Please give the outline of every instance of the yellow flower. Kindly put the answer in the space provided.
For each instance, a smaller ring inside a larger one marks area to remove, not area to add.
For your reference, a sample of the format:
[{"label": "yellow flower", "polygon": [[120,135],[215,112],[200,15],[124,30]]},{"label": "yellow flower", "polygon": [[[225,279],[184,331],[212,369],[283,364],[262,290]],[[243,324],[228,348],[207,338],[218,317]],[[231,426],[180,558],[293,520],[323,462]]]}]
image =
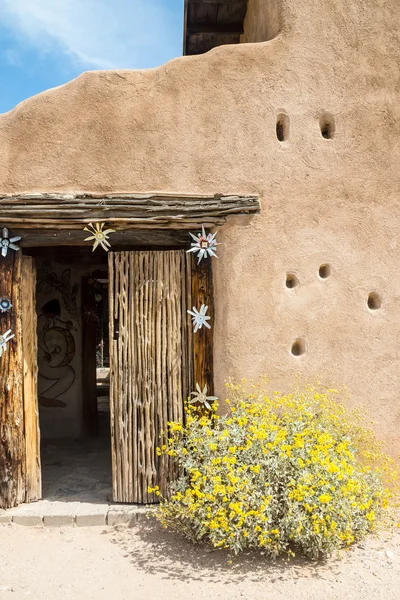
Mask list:
[{"label": "yellow flower", "polygon": [[174,432],[181,431],[182,429],[182,424],[178,422],[168,422],[168,424],[171,433]]},{"label": "yellow flower", "polygon": [[332,500],[332,496],[328,494],[323,494],[318,497],[320,498],[318,498],[321,503],[327,503],[331,501]]}]

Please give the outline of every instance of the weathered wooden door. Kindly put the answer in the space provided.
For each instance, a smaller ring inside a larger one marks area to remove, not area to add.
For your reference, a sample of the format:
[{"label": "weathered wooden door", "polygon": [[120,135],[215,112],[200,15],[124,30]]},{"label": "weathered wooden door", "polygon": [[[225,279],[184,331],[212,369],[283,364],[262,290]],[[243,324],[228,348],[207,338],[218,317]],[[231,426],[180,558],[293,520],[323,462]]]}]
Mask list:
[{"label": "weathered wooden door", "polygon": [[40,442],[38,413],[37,378],[37,345],[35,296],[36,288],[36,273],[33,258],[22,255],[22,251],[10,252],[0,261],[0,298],[10,302],[11,307],[0,314],[0,336],[8,332],[6,344],[2,345],[0,360],[0,508],[9,508],[24,502],[31,502],[41,498]]},{"label": "weathered wooden door", "polygon": [[164,494],[168,479],[174,475],[172,461],[165,456],[157,456],[156,448],[162,444],[166,434],[168,421],[183,419],[183,401],[190,391],[192,370],[191,361],[191,333],[187,311],[191,288],[190,266],[192,262],[183,249],[171,251],[143,251],[111,252],[109,256],[110,324],[110,391],[113,485],[113,501],[139,503],[148,503],[156,501],[154,495],[148,493],[148,487],[158,485]]}]

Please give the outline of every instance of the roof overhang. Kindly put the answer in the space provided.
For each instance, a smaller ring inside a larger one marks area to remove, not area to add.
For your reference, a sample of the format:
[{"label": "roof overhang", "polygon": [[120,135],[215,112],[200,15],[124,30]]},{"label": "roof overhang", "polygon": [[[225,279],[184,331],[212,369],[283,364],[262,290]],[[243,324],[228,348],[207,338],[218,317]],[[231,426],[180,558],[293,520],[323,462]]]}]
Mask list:
[{"label": "roof overhang", "polygon": [[219,45],[232,44],[236,44],[240,43],[240,37],[243,32],[243,26],[246,13],[248,0],[185,0],[184,31],[184,46],[183,51],[184,55],[189,55],[202,54]]}]

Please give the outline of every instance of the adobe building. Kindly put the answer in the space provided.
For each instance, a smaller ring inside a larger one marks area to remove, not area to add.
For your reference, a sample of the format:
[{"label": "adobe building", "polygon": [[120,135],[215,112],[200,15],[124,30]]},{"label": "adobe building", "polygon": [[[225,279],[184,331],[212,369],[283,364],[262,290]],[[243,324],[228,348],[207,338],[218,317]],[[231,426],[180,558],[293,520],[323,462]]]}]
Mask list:
[{"label": "adobe building", "polygon": [[[154,70],[89,71],[65,85],[30,98],[0,117],[0,223],[5,256],[0,257],[0,296],[5,302],[0,321],[4,344],[0,364],[0,507],[38,499],[47,473],[40,465],[39,437],[54,444],[95,434],[103,427],[98,400],[100,385],[107,391],[109,369],[113,498],[119,502],[152,502],[146,485],[164,484],[172,469],[155,452],[165,421],[182,416],[182,401],[197,384],[224,398],[224,379],[267,375],[277,389],[286,390],[299,372],[307,381],[348,386],[352,404],[363,403],[376,422],[376,428],[393,457],[400,453],[400,206],[399,1],[390,0],[186,0],[184,55]],[[206,234],[217,231],[217,257],[198,259],[187,250],[204,225]],[[93,253],[89,223],[113,230],[105,236],[112,249],[106,253],[100,244]],[[205,305],[210,320],[195,333],[188,310]]]}]

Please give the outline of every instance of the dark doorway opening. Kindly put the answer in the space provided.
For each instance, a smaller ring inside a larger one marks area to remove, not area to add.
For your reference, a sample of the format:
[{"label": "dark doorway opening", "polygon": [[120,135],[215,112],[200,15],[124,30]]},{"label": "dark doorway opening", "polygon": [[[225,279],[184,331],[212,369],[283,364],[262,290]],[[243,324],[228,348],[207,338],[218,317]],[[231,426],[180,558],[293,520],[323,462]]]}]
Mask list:
[{"label": "dark doorway opening", "polygon": [[110,437],[108,338],[108,283],[107,254],[103,252],[93,253],[91,248],[67,247],[30,250],[35,257],[37,276],[36,301],[38,320],[38,383],[43,499],[55,501],[106,502],[111,498],[112,486]]}]

